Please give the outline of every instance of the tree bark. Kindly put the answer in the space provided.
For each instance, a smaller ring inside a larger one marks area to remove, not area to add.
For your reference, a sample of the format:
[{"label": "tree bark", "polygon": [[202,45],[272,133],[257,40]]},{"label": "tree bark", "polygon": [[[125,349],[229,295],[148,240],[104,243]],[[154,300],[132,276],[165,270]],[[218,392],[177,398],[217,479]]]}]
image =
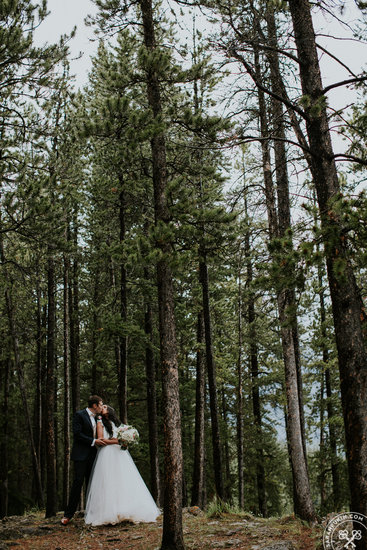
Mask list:
[{"label": "tree bark", "polygon": [[325,457],[326,453],[325,438],[325,429],[324,425],[325,421],[324,419],[325,413],[324,388],[324,376],[322,372],[320,392],[320,429],[319,452],[319,472],[318,477],[320,496],[320,507],[321,513],[325,513],[326,493],[326,464]]},{"label": "tree bark", "polygon": [[[127,404],[126,403],[126,394],[125,398],[119,394],[122,386],[121,377],[121,359],[120,334],[115,332],[113,339],[114,341],[115,362],[115,366],[118,382],[118,394],[119,412],[120,414],[124,412],[121,407],[123,407],[123,403]],[[114,304],[118,304],[118,295],[121,290],[121,285],[119,290],[118,288],[116,275],[115,268],[115,261],[111,254],[109,258],[109,265],[110,285],[112,289],[113,293],[113,300]],[[110,247],[110,240],[108,237],[108,244]],[[99,390],[98,388],[98,393],[102,393]],[[121,315],[121,307],[119,313]],[[126,414],[125,419],[126,421]]]},{"label": "tree bark", "polygon": [[[41,464],[42,466],[42,446],[43,424],[42,420],[43,416],[43,403],[42,396],[44,392],[43,383],[43,359],[44,337],[45,337],[43,324],[42,323],[42,313],[41,300],[42,298],[38,268],[37,264],[36,287],[36,351],[35,372],[36,386],[34,406],[34,411],[35,445],[38,464],[40,472],[39,475],[42,481]],[[35,483],[33,483],[35,500],[37,501],[37,488]],[[37,502],[40,507],[41,503]]]},{"label": "tree bark", "polygon": [[[274,155],[278,205],[277,209],[278,219],[278,237],[281,238],[288,236],[290,249],[293,249],[293,245],[291,233],[291,213],[289,191],[289,182],[287,166],[287,155],[285,146],[286,140],[284,108],[281,102],[272,97],[271,102],[274,139]],[[301,417],[302,437],[305,458],[307,467],[307,458],[303,400],[303,386],[300,357],[297,312],[297,303],[293,284],[289,290],[289,309],[288,314],[291,318],[292,336],[296,363],[298,387],[299,408]],[[279,56],[277,51],[278,43],[276,24],[273,5],[271,3],[267,5],[266,15],[268,34],[268,42],[272,47],[267,56],[270,65],[271,85],[271,89],[277,96],[281,97],[283,90],[280,69]],[[289,273],[290,277],[293,277],[293,273]]]},{"label": "tree bark", "polygon": [[[1,426],[0,470],[0,519],[8,515],[9,487],[8,483],[9,461],[9,437],[10,433],[9,426],[10,426],[9,409],[10,381],[10,374],[11,364],[10,357],[5,357],[0,364],[0,373],[2,374],[1,381],[3,385],[2,419]],[[1,340],[5,341],[5,337]]]},{"label": "tree bark", "polygon": [[213,350],[212,339],[212,331],[210,307],[209,288],[209,277],[205,251],[201,249],[200,254],[199,271],[200,281],[202,289],[203,311],[204,318],[205,336],[206,364],[207,368],[210,403],[212,441],[213,459],[215,482],[217,497],[223,500],[225,499],[223,479],[223,466],[219,424],[219,417],[216,374],[216,369]]},{"label": "tree bark", "polygon": [[48,299],[47,330],[47,366],[46,389],[46,406],[45,411],[46,433],[46,469],[47,473],[46,490],[46,517],[51,517],[56,515],[57,509],[56,477],[56,459],[55,436],[54,420],[55,398],[55,334],[56,330],[55,323],[55,314],[56,310],[55,295],[56,291],[55,286],[55,261],[52,255],[52,251],[49,248],[49,255],[47,269]]},{"label": "tree bark", "polygon": [[[153,334],[152,311],[149,301],[146,305],[145,318],[146,349],[145,356],[146,370],[147,392],[148,424],[150,460],[151,493],[158,507],[161,507],[161,490],[159,462],[158,427],[156,388],[156,382],[154,358],[152,346],[153,346]],[[147,279],[147,271],[146,276]]]},{"label": "tree bark", "polygon": [[25,380],[23,366],[21,361],[19,345],[19,340],[16,327],[13,301],[11,289],[12,282],[5,265],[5,259],[3,242],[0,237],[0,256],[6,285],[5,290],[5,301],[10,332],[13,348],[15,366],[18,376],[19,386],[29,437],[29,442],[32,458],[33,472],[36,481],[37,497],[38,502],[43,503],[43,493],[40,475],[40,471],[34,439],[33,431],[30,412],[27,398]]},{"label": "tree bark", "polygon": [[[236,398],[236,414],[237,420],[236,424],[237,438],[237,464],[238,486],[238,500],[240,509],[244,510],[244,430],[243,407],[243,337],[242,318],[243,314],[242,299],[242,281],[241,264],[238,270],[238,298],[237,315],[238,337],[237,379]],[[242,258],[240,258],[240,265],[242,261]]]},{"label": "tree bark", "polygon": [[100,278],[100,272],[98,268],[94,271],[93,284],[93,299],[92,306],[93,310],[92,321],[91,348],[92,362],[91,393],[99,395],[98,388],[100,384],[99,375],[100,377],[100,371],[98,368],[98,353],[97,355],[99,320],[98,316],[99,300]]},{"label": "tree bark", "polygon": [[232,486],[231,482],[230,465],[230,452],[229,445],[228,422],[228,415],[227,400],[226,398],[224,384],[222,384],[220,393],[221,395],[221,403],[222,415],[224,427],[224,453],[225,475],[224,498],[227,502],[231,502],[232,498],[232,492],[231,490]]},{"label": "tree bark", "polygon": [[[167,182],[166,149],[164,132],[156,132],[151,139],[153,174],[155,220],[156,226],[161,234],[156,244],[161,253],[157,263],[158,303],[163,400],[165,479],[163,532],[161,550],[184,550],[182,523],[182,482],[183,474],[180,407],[176,330],[176,326],[174,314],[174,296],[173,279],[169,261],[172,251],[172,245],[164,230],[170,221],[166,192]],[[155,120],[160,119],[162,115],[159,78],[153,65],[149,60],[146,67],[147,83],[147,98]],[[157,50],[151,0],[140,0],[145,46],[150,55],[154,57]]]},{"label": "tree bark", "polygon": [[[70,420],[71,405],[70,394],[70,323],[69,314],[70,310],[69,305],[69,287],[70,261],[66,252],[64,255],[64,269],[63,292],[63,302],[64,318],[63,320],[64,328],[64,409],[63,413],[64,423],[63,427],[64,441],[63,486],[63,507],[65,510],[69,497],[70,475],[70,435],[71,431]],[[66,231],[66,241],[69,242],[69,229],[67,226]],[[68,224],[68,219],[66,223]]]},{"label": "tree bark", "polygon": [[205,365],[205,357],[203,352],[204,334],[204,328],[203,311],[198,312],[197,327],[197,341],[196,364],[196,388],[195,411],[195,428],[194,451],[194,457],[193,476],[191,502],[191,506],[197,506],[202,509],[204,505],[204,478],[205,456],[205,382],[206,378]]},{"label": "tree bark", "polygon": [[[126,335],[120,335],[119,339],[120,345],[120,367],[118,379],[119,381],[119,403],[120,417],[123,423],[127,424],[127,357],[128,341]],[[127,274],[125,260],[122,258],[120,269],[120,311],[122,324],[127,323]],[[125,192],[123,188],[124,183],[121,176],[120,181],[121,189],[119,197],[119,213],[120,235],[120,245],[123,246],[126,235],[126,222],[125,217],[126,201]]]},{"label": "tree bark", "polygon": [[69,298],[70,340],[70,369],[71,389],[72,411],[74,413],[80,409],[80,356],[79,358],[80,342],[79,313],[79,265],[77,256],[78,246],[78,216],[76,208],[73,214],[73,230],[74,258],[72,263],[69,290]]},{"label": "tree bark", "polygon": [[324,367],[324,371],[323,375],[326,392],[326,407],[328,419],[330,456],[332,477],[334,509],[339,510],[341,506],[341,488],[339,472],[339,463],[337,453],[337,443],[335,427],[333,422],[334,418],[334,409],[332,401],[332,395],[331,376],[329,364],[329,351],[327,346],[326,317],[325,300],[323,286],[323,279],[321,266],[318,266],[319,295],[320,301],[320,312],[322,347],[322,351]]},{"label": "tree bark", "polygon": [[[310,6],[308,0],[288,0],[292,18],[298,55],[302,90],[309,102],[306,112],[307,117],[306,124],[311,156],[311,170],[316,190],[321,220],[322,237],[324,244],[338,355],[344,423],[346,436],[347,457],[352,510],[367,515],[367,372],[365,334],[366,316],[360,293],[349,257],[343,229],[333,203],[340,195],[340,189],[332,147],[316,45]],[[357,541],[357,546],[363,544]]]},{"label": "tree bark", "polygon": [[[266,483],[264,462],[263,441],[262,424],[261,405],[259,389],[259,377],[258,354],[256,327],[255,297],[251,287],[253,279],[253,272],[252,263],[250,255],[250,235],[248,229],[245,235],[245,254],[247,270],[247,285],[248,291],[247,314],[247,318],[249,330],[250,350],[251,389],[252,399],[252,404],[256,435],[255,441],[256,447],[256,473],[258,500],[259,512],[263,517],[267,517]],[[245,212],[247,216],[247,201],[245,196]]]},{"label": "tree bark", "polygon": [[47,390],[46,386],[47,372],[47,288],[43,295],[44,303],[42,310],[41,323],[42,334],[41,347],[41,378],[42,382],[41,387],[41,406],[42,414],[41,423],[42,427],[40,444],[41,448],[41,459],[40,463],[42,487],[46,487],[46,413],[45,415],[46,408]]},{"label": "tree bark", "polygon": [[[63,458],[59,450],[60,448],[60,441],[58,437],[59,431],[58,407],[59,403],[58,398],[58,382],[59,378],[58,371],[58,364],[57,359],[56,344],[55,346],[55,374],[54,397],[54,423],[55,445],[55,450],[56,464],[55,468],[56,474],[56,507],[59,492],[60,482],[60,475],[61,467],[63,464]],[[55,324],[56,322],[56,310],[55,312]]]},{"label": "tree bark", "polygon": [[[292,467],[295,511],[303,520],[312,521],[315,517],[311,496],[302,426],[302,409],[300,401],[300,381],[294,328],[295,324],[294,315],[294,292],[292,288],[288,288],[283,275],[281,284],[276,288],[279,319],[285,371],[285,377],[287,404],[287,434],[289,438],[288,445]],[[288,183],[282,150],[275,149],[277,164],[277,182],[280,189],[278,193],[278,211],[274,222],[274,215],[275,205],[274,196],[270,162],[270,154],[268,141],[264,140],[262,144],[266,199],[267,203],[270,239],[284,237],[290,225],[290,217]],[[264,92],[258,88],[261,133],[263,137],[269,136],[269,130]],[[258,81],[261,82],[261,73],[258,53],[255,49],[255,69]],[[286,267],[286,258],[282,262]],[[293,273],[288,273],[291,278]]]}]

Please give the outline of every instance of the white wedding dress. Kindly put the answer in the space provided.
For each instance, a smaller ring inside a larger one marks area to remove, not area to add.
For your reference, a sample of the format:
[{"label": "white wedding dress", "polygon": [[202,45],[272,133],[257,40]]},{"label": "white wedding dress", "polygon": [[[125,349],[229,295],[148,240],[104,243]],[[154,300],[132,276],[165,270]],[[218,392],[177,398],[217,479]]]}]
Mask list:
[{"label": "white wedding dress", "polygon": [[[120,445],[114,444],[98,448],[97,456],[94,465],[88,489],[85,513],[85,523],[91,525],[116,524],[124,520],[129,520],[135,522],[155,522],[161,512],[156,505],[135,464],[128,450],[121,450]],[[113,437],[117,437],[117,428],[113,423]],[[104,427],[104,438],[109,437]]]}]

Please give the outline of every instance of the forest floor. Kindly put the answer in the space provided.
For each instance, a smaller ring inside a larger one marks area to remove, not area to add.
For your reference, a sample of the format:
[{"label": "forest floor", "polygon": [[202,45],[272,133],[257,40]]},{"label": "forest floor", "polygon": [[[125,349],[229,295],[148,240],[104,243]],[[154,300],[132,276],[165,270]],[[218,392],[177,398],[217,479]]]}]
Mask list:
[{"label": "forest floor", "polygon": [[[112,550],[159,550],[162,533],[162,517],[158,518],[157,523],[145,524],[136,524],[124,522],[114,526],[87,527],[81,515],[76,516],[67,527],[60,524],[61,514],[49,519],[44,519],[44,513],[39,512],[3,518],[0,523],[0,550],[10,549],[39,550],[98,550],[102,548]],[[246,513],[238,514],[222,514],[218,517],[208,518],[201,510],[195,509],[184,509],[183,524],[185,545],[187,550],[214,550],[218,548],[232,548],[246,550],[311,550],[322,549],[322,526],[310,527],[292,516],[264,519]]]}]

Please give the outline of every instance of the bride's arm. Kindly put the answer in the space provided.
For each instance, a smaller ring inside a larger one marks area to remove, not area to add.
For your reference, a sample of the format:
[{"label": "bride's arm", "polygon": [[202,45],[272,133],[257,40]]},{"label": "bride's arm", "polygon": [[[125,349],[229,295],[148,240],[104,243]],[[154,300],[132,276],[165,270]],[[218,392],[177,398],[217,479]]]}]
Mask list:
[{"label": "bride's arm", "polygon": [[99,417],[99,415],[96,419],[96,433],[97,439],[102,439],[104,434],[103,433],[103,428],[102,417]]},{"label": "bride's arm", "polygon": [[[119,441],[118,441],[117,437],[110,437],[107,439],[106,437],[104,440],[105,444],[110,445],[119,445]],[[112,436],[116,435],[117,431],[116,427],[113,423],[113,431]]]},{"label": "bride's arm", "polygon": [[104,439],[105,443],[108,445],[115,444],[119,444],[117,438],[111,438],[109,439]]}]

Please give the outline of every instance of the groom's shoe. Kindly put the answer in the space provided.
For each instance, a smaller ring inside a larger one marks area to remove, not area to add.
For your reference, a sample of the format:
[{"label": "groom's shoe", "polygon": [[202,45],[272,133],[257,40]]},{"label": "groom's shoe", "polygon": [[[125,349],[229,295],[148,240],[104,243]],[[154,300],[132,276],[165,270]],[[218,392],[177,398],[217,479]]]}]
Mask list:
[{"label": "groom's shoe", "polygon": [[71,518],[65,517],[64,516],[61,520],[61,524],[65,526],[71,521]]}]

